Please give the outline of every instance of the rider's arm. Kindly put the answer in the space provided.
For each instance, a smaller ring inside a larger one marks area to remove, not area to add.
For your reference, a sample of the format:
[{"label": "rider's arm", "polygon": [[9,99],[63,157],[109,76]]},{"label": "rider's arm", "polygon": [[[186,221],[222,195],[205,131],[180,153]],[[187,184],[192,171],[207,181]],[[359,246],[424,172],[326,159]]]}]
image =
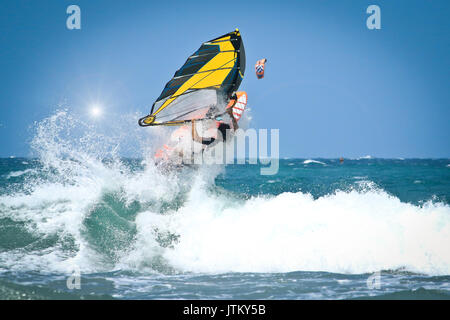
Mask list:
[{"label": "rider's arm", "polygon": [[230,116],[232,120],[233,126],[233,130],[235,131],[239,128],[238,125],[237,121],[234,116],[233,113],[233,108],[231,107],[227,109],[227,112]]},{"label": "rider's arm", "polygon": [[195,124],[195,120],[192,120],[192,136],[193,140],[202,144],[207,145],[211,144],[216,139],[212,138],[208,138],[206,139],[204,138],[199,136],[197,132]]}]

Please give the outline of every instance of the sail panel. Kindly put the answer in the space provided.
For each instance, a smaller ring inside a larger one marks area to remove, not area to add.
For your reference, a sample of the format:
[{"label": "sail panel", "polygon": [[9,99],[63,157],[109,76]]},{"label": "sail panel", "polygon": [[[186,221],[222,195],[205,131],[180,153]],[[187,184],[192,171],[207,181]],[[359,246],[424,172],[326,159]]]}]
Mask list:
[{"label": "sail panel", "polygon": [[[158,114],[158,122],[181,121],[192,119],[200,119],[206,116],[206,114],[211,107],[217,105],[218,99],[216,90],[211,89],[209,90],[195,90],[181,96],[171,104],[170,108],[162,109]],[[165,101],[161,101],[163,105]]]}]

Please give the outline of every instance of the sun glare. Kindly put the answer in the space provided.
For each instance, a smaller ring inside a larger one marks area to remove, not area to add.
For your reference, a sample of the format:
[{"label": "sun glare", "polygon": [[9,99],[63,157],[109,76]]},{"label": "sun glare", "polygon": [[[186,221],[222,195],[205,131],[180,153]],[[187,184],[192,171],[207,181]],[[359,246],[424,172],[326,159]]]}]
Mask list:
[{"label": "sun glare", "polygon": [[101,116],[102,112],[101,106],[97,104],[93,105],[92,105],[90,109],[90,113],[92,117],[97,117]]}]

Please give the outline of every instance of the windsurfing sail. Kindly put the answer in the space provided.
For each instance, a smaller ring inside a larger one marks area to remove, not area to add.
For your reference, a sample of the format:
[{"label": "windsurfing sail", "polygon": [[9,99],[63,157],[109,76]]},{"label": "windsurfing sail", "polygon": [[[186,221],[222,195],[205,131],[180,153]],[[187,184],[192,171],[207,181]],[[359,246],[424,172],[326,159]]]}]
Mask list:
[{"label": "windsurfing sail", "polygon": [[179,125],[197,119],[201,119],[214,116],[215,111],[221,98],[230,98],[233,92],[237,91],[244,76],[245,68],[245,52],[240,32],[236,30],[202,44],[198,50],[188,58],[182,67],[176,71],[172,79],[168,82],[160,95],[153,104],[149,115],[138,120],[140,126],[168,125]]}]

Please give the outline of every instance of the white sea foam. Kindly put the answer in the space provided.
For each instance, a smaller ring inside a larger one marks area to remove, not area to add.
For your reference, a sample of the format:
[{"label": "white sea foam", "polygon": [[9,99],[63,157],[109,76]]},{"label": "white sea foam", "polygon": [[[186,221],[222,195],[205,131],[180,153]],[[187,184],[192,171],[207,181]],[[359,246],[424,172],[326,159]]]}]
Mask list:
[{"label": "white sea foam", "polygon": [[[286,193],[270,198],[253,198],[240,206],[218,210],[226,199],[202,198],[200,192],[193,190],[189,202],[164,222],[167,228],[180,235],[179,242],[173,249],[164,251],[164,255],[172,266],[184,271],[205,272],[251,271],[256,272],[283,272],[301,270],[353,273],[371,272],[376,270],[405,268],[410,271],[434,274],[450,274],[450,210],[448,206],[429,203],[422,207],[404,203],[382,191],[358,192],[341,192],[315,200],[309,195],[301,193]],[[144,238],[153,220],[144,211],[136,221],[145,225],[140,236]]]},{"label": "white sea foam", "polygon": [[320,161],[309,159],[306,160],[302,162],[305,164],[311,164],[309,163],[319,164],[326,165],[325,163]]},{"label": "white sea foam", "polygon": [[355,160],[369,159],[373,159],[374,158],[370,155],[366,155],[366,156],[359,157]]},{"label": "white sea foam", "polygon": [[11,172],[5,176],[7,177],[5,178],[9,179],[14,177],[18,177],[34,171],[33,169],[25,169],[27,170],[19,171],[15,171]]}]

